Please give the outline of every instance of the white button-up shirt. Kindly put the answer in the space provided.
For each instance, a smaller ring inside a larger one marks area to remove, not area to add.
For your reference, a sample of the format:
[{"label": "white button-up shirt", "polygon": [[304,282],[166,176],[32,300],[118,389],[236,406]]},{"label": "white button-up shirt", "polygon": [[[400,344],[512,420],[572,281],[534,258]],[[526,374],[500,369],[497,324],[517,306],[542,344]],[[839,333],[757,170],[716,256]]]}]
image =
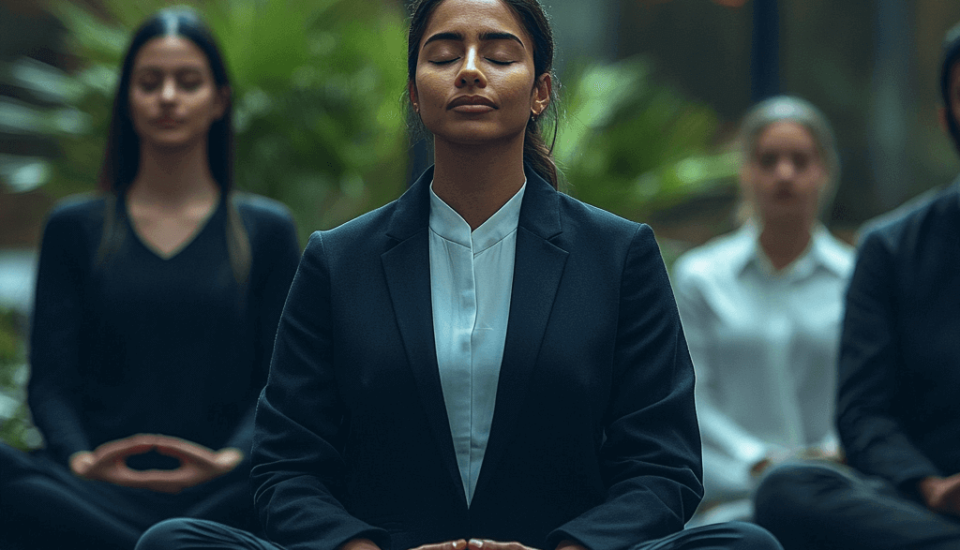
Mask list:
[{"label": "white button-up shirt", "polygon": [[725,501],[748,496],[753,487],[749,469],[768,454],[789,454],[812,447],[835,451],[837,443],[834,427],[836,368],[844,292],[854,264],[854,251],[818,225],[807,249],[795,262],[776,272],[758,242],[758,228],[751,222],[735,233],[714,240],[683,255],[675,265],[673,279],[678,307],[697,376],[696,397],[703,444],[705,501]]},{"label": "white button-up shirt", "polygon": [[473,232],[460,215],[445,203],[431,190],[429,250],[433,322],[440,379],[457,460],[468,505],[472,502],[492,423],[501,363],[505,342],[510,307],[520,206],[526,184],[499,210]]}]

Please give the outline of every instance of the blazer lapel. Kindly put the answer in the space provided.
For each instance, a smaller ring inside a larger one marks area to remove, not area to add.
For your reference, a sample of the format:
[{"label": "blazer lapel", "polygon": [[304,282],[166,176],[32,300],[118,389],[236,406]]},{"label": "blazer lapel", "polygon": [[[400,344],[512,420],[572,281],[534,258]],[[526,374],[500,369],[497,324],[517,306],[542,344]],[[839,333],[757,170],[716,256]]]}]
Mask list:
[{"label": "blazer lapel", "polygon": [[434,338],[431,299],[428,229],[429,223],[429,188],[433,172],[432,168],[425,172],[398,201],[387,232],[388,236],[396,240],[397,244],[381,255],[389,292],[409,363],[418,387],[422,404],[435,437],[447,474],[462,502],[466,500],[457,463],[440,381]]},{"label": "blazer lapel", "polygon": [[561,233],[558,192],[528,167],[527,174],[528,186],[523,198],[517,235],[515,266],[508,325],[498,384],[494,416],[475,495],[479,495],[507,446],[512,435],[512,428],[527,391],[567,258],[568,252],[552,243],[550,239]]}]

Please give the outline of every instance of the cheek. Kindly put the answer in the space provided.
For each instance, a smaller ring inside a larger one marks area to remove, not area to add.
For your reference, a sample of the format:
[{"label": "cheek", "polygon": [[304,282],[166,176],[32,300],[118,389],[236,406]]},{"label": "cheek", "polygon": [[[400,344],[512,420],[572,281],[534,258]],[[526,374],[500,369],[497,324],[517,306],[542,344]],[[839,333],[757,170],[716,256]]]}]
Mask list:
[{"label": "cheek", "polygon": [[149,105],[146,97],[136,92],[132,92],[129,96],[128,101],[128,109],[130,117],[136,122],[148,116]]},{"label": "cheek", "polygon": [[818,194],[823,187],[825,187],[828,178],[827,173],[824,167],[819,165],[811,167],[807,175],[808,186],[813,194]]},{"label": "cheek", "polygon": [[529,109],[531,105],[534,92],[533,83],[527,73],[521,73],[504,75],[498,84],[498,88],[505,91],[500,95],[507,95],[513,103],[525,110]]},{"label": "cheek", "polygon": [[760,167],[755,164],[751,164],[745,172],[744,176],[741,180],[741,185],[745,193],[749,195],[758,196],[762,194],[765,189],[770,187],[771,177],[769,171]]},{"label": "cheek", "polygon": [[438,93],[439,83],[439,77],[434,74],[417,72],[415,81],[417,93],[417,99],[422,108],[424,105],[435,105],[442,102],[443,98],[442,94]]}]

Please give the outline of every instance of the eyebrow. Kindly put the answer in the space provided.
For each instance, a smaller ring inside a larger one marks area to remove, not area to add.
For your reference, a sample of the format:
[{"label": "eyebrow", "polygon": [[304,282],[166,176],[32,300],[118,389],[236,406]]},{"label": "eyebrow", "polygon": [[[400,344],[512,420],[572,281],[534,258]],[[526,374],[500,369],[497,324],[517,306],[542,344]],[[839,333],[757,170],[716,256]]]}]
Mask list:
[{"label": "eyebrow", "polygon": [[[507,40],[513,40],[525,48],[523,43],[520,38],[513,34],[508,32],[501,32],[481,32],[478,38],[482,41]],[[440,32],[429,37],[424,43],[424,47],[433,41],[444,40],[464,41],[464,34],[457,32]]]},{"label": "eyebrow", "polygon": [[[152,73],[159,72],[163,73],[167,72],[168,68],[157,65],[144,65],[134,69],[133,74]],[[172,72],[177,73],[203,73],[203,67],[196,65],[183,65],[178,67],[173,67]]]}]

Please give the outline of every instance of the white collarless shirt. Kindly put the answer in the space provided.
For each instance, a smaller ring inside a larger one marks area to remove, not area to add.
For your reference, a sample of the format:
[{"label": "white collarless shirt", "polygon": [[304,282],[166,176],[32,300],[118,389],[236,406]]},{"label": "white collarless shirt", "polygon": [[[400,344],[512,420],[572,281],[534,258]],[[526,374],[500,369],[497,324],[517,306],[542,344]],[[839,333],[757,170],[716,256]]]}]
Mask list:
[{"label": "white collarless shirt", "polygon": [[436,195],[431,183],[429,227],[429,254],[433,324],[440,379],[455,452],[468,506],[472,500],[490,433],[508,322],[515,261],[517,230],[521,203],[525,188],[525,181],[520,190],[490,218],[473,232],[461,216]]},{"label": "white collarless shirt", "polygon": [[829,451],[837,449],[834,425],[836,370],[844,292],[855,262],[853,248],[834,239],[821,225],[814,230],[808,249],[793,263],[777,272],[758,243],[759,229],[751,222],[741,229],[688,252],[675,263],[673,280],[677,303],[697,377],[696,390],[703,449],[705,500],[728,500],[749,495],[754,484],[748,469],[767,454],[791,454],[813,446]]}]

